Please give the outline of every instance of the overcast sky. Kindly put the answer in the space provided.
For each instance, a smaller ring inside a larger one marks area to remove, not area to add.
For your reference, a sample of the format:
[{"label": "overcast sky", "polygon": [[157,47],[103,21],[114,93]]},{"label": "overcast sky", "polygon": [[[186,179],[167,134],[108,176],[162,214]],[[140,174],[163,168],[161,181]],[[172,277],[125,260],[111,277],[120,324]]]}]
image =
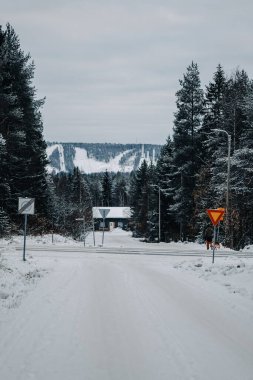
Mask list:
[{"label": "overcast sky", "polygon": [[179,81],[192,61],[198,63],[203,88],[212,78],[218,64],[222,65],[228,76],[237,68],[245,69],[251,79],[253,76],[253,0],[247,0],[126,0],[42,0],[0,0],[0,24],[4,26],[9,22],[19,36],[22,50],[31,54],[36,66],[34,83],[40,97],[46,96],[46,103],[42,110],[45,139],[49,141],[76,142],[156,143],[164,144],[168,135],[172,133],[175,105],[175,93],[179,88]]}]

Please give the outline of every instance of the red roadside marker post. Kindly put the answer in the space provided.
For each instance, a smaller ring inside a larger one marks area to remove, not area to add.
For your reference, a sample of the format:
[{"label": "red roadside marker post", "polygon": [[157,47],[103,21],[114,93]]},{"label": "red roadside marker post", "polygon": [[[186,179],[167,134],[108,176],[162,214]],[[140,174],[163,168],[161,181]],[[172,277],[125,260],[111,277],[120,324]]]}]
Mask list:
[{"label": "red roadside marker post", "polygon": [[226,209],[207,209],[207,212],[212,223],[214,227],[213,242],[213,256],[212,263],[214,263],[214,256],[215,244],[216,230],[216,226],[223,217],[225,210]]}]

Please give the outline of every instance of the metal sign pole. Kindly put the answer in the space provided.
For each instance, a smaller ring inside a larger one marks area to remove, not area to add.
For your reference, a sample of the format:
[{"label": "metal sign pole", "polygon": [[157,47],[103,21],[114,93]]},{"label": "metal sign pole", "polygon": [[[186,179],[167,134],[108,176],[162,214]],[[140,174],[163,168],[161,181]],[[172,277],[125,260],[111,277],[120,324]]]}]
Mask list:
[{"label": "metal sign pole", "polygon": [[52,245],[54,242],[54,221],[52,218]]},{"label": "metal sign pole", "polygon": [[105,223],[105,219],[110,211],[110,209],[99,209],[100,215],[102,216],[103,220],[103,228],[102,243],[102,247],[104,243],[104,237]]},{"label": "metal sign pole", "polygon": [[211,220],[214,227],[213,242],[213,256],[212,263],[214,263],[214,258],[215,242],[217,241],[216,236],[216,226],[219,222],[223,216],[224,214],[224,209],[220,209],[222,208],[218,209],[207,209],[207,212]]},{"label": "metal sign pole", "polygon": [[161,191],[160,186],[159,188],[159,235],[158,240],[160,244],[161,240],[161,193],[160,195]]},{"label": "metal sign pole", "polygon": [[95,246],[95,231],[94,218],[93,219],[93,236],[94,248]]},{"label": "metal sign pole", "polygon": [[23,254],[23,261],[26,261],[25,255],[26,247],[26,239],[27,223],[27,214],[25,214],[24,217],[24,239]]},{"label": "metal sign pole", "polygon": [[102,247],[104,243],[104,237],[105,223],[105,218],[103,214],[103,229],[102,242]]},{"label": "metal sign pole", "polygon": [[83,217],[83,222],[84,236],[84,248],[85,246],[85,242],[86,244],[85,239],[86,230],[85,219],[85,213]]},{"label": "metal sign pole", "polygon": [[34,209],[35,199],[33,198],[25,198],[19,197],[18,200],[18,213],[20,214],[24,214],[25,218],[24,219],[24,235],[23,254],[23,261],[26,261],[25,255],[26,247],[26,242],[27,224],[27,215],[30,214],[34,214]]},{"label": "metal sign pole", "polygon": [[214,229],[213,240],[213,254],[212,263],[214,263],[214,254],[215,248],[216,234],[216,225],[214,225]]}]

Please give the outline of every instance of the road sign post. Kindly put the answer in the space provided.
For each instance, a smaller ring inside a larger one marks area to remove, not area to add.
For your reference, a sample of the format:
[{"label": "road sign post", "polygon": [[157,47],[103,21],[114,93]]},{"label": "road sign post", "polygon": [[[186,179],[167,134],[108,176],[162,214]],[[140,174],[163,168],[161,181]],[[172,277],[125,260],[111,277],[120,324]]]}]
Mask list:
[{"label": "road sign post", "polygon": [[24,217],[24,237],[23,252],[23,261],[26,261],[25,255],[26,247],[26,239],[27,223],[27,214],[25,214]]},{"label": "road sign post", "polygon": [[93,217],[93,238],[94,248],[95,246],[95,229],[94,216]]},{"label": "road sign post", "polygon": [[102,247],[104,243],[104,237],[105,221],[106,217],[110,211],[110,209],[99,209],[99,211],[103,219],[103,228],[102,243]]},{"label": "road sign post", "polygon": [[225,210],[222,208],[218,209],[208,209],[207,212],[209,216],[214,227],[213,240],[213,254],[212,263],[214,263],[214,255],[216,235],[216,225],[222,220],[224,213]]},{"label": "road sign post", "polygon": [[21,196],[18,200],[18,213],[20,214],[24,214],[24,235],[23,254],[23,261],[26,261],[25,255],[26,251],[26,243],[27,225],[27,215],[30,214],[34,214],[34,209],[35,199],[33,198],[21,198]]},{"label": "road sign post", "polygon": [[212,263],[214,263],[214,255],[215,247],[216,233],[216,225],[214,225],[213,241],[213,252],[212,259]]}]

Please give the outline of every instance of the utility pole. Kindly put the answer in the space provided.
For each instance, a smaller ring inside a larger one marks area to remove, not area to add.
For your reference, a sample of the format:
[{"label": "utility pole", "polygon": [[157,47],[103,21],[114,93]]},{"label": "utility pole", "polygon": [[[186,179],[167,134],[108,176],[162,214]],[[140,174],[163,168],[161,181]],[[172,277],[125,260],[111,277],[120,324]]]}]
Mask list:
[{"label": "utility pole", "polygon": [[160,186],[156,185],[151,185],[152,187],[157,188],[158,188],[158,240],[160,243],[161,239],[161,190]]},{"label": "utility pole", "polygon": [[161,190],[159,186],[158,190],[159,188],[159,206],[158,204],[159,210],[159,235],[158,240],[159,238],[159,244],[161,240]]}]

